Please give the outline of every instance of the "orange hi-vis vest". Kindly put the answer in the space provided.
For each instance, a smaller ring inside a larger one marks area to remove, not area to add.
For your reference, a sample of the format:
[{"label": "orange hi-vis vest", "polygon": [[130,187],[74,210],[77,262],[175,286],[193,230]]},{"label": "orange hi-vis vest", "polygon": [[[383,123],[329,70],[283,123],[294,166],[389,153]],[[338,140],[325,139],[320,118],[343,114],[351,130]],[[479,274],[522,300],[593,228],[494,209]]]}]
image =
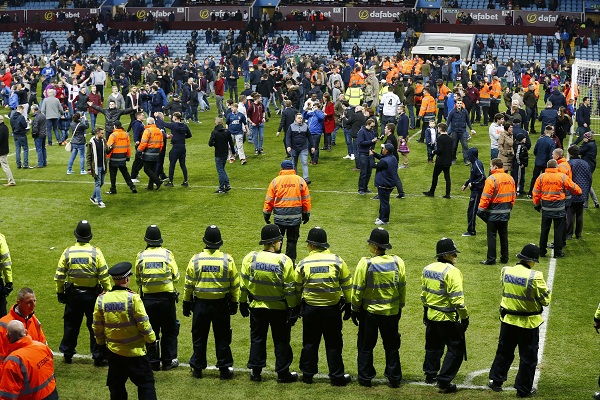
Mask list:
[{"label": "orange hi-vis vest", "polygon": [[311,210],[311,199],[308,186],[303,178],[297,175],[294,170],[281,170],[278,176],[272,180],[268,188],[265,198],[263,212],[266,214],[274,213],[274,223],[278,225],[289,226],[300,226],[302,218],[302,213],[309,213]]},{"label": "orange hi-vis vest", "polygon": [[419,113],[419,116],[423,117],[427,114],[432,114],[430,113],[436,114],[437,112],[437,103],[435,99],[429,94],[428,94],[423,97]]},{"label": "orange hi-vis vest", "polygon": [[109,137],[107,144],[108,148],[111,149],[107,156],[107,157],[113,161],[119,161],[126,160],[126,158],[130,157],[131,152],[129,135],[121,128],[115,128]]},{"label": "orange hi-vis vest", "polygon": [[557,168],[546,168],[545,172],[537,178],[532,192],[534,205],[539,205],[541,202],[542,211],[547,218],[560,218],[565,216],[565,206],[566,192],[569,191],[573,194],[577,195],[581,195],[581,188],[566,175]]},{"label": "orange hi-vis vest", "polygon": [[146,126],[142,136],[142,138],[138,147],[138,151],[141,151],[146,153],[143,159],[147,160],[154,159],[154,155],[156,155],[156,160],[158,160],[158,156],[164,145],[163,139],[164,141],[163,135],[159,128],[154,124]]},{"label": "orange hi-vis vest", "polygon": [[509,173],[508,175],[502,167],[492,171],[492,174],[486,179],[484,187],[478,207],[479,210],[483,211],[487,210],[489,216],[488,221],[508,221],[510,218],[510,213],[516,199],[516,189],[514,180]]},{"label": "orange hi-vis vest", "polygon": [[489,99],[491,94],[490,87],[487,85],[489,84],[484,83],[482,87],[479,89],[480,99],[484,98],[485,99]]},{"label": "orange hi-vis vest", "polygon": [[502,94],[502,89],[501,85],[499,81],[494,81],[491,86],[490,93],[491,96],[499,100]]},{"label": "orange hi-vis vest", "polygon": [[24,325],[27,331],[28,335],[32,337],[32,339],[46,344],[46,338],[40,322],[34,314],[31,315],[26,318],[23,317],[14,310],[17,305],[13,306],[8,314],[0,319],[0,365],[7,355],[8,357],[9,349],[8,351],[9,345],[7,335],[7,325],[10,321],[15,320],[21,321]]},{"label": "orange hi-vis vest", "polygon": [[450,89],[444,84],[442,84],[442,85],[438,87],[438,95],[437,97],[438,101],[443,101],[450,91]]}]

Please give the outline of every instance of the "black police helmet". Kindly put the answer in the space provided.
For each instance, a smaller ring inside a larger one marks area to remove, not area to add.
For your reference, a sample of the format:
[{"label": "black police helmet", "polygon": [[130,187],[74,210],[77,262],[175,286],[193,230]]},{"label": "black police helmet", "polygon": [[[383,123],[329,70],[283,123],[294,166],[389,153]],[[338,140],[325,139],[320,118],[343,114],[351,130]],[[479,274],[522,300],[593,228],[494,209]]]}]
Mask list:
[{"label": "black police helmet", "polygon": [[132,265],[130,262],[121,262],[111,267],[108,271],[109,275],[115,280],[120,280],[125,278],[130,275],[131,275]]},{"label": "black police helmet", "polygon": [[153,246],[158,246],[162,245],[163,241],[159,227],[156,225],[151,225],[147,227],[146,233],[144,239],[147,243],[148,245]]},{"label": "black police helmet", "polygon": [[437,242],[436,249],[436,257],[439,257],[450,254],[456,254],[461,252],[457,249],[455,244],[453,240],[448,238],[442,238]]},{"label": "black police helmet", "polygon": [[219,249],[223,243],[221,233],[218,227],[214,225],[211,225],[206,228],[205,233],[203,238],[203,242],[205,243],[206,248],[211,249]]},{"label": "black police helmet", "polygon": [[308,236],[306,242],[320,248],[324,248],[326,249],[331,246],[327,243],[327,234],[325,230],[320,227],[314,227],[309,231]]},{"label": "black police helmet", "polygon": [[283,237],[277,225],[273,224],[268,224],[263,227],[261,231],[261,239],[259,243],[262,245],[279,241],[283,239]]},{"label": "black police helmet", "polygon": [[379,227],[372,230],[370,237],[367,241],[370,244],[372,244],[380,248],[387,249],[391,249],[392,245],[389,242],[389,233],[384,229]]},{"label": "black police helmet", "polygon": [[535,244],[534,243],[530,243],[530,244],[525,245],[521,252],[515,256],[517,257],[517,258],[524,261],[529,261],[537,263],[539,263],[539,257],[540,251],[539,247]]},{"label": "black police helmet", "polygon": [[92,239],[93,235],[92,233],[91,226],[87,220],[83,220],[78,223],[78,224],[74,232],[75,238],[76,236],[77,241],[82,242],[88,242]]}]

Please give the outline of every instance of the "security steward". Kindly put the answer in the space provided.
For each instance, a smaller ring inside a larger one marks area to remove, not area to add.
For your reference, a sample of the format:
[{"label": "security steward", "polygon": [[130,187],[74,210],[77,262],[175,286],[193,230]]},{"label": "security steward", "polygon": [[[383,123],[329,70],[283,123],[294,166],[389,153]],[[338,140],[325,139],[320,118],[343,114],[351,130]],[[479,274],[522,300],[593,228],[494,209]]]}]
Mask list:
[{"label": "security steward", "polygon": [[519,346],[520,363],[514,386],[517,391],[517,398],[531,397],[537,391],[532,387],[538,360],[537,355],[539,340],[539,327],[543,322],[542,311],[544,306],[548,306],[551,299],[551,294],[546,285],[542,272],[532,269],[535,263],[539,263],[540,248],[532,243],[525,246],[516,257],[521,261],[515,266],[502,268],[501,279],[503,288],[500,309],[501,327],[496,355],[490,371],[488,385],[493,391],[498,392],[502,391],[502,385],[507,379],[507,373],[513,361],[515,348]]},{"label": "security steward", "polygon": [[[442,79],[437,79],[436,81],[437,89],[437,106],[438,110],[437,115],[437,123],[442,122],[442,117],[444,116],[444,110],[446,106],[446,101],[448,96],[451,90],[444,84]],[[445,114],[447,115],[452,110],[448,110]]]},{"label": "security steward", "polygon": [[147,123],[145,128],[139,145],[137,151],[142,152],[142,158],[144,165],[144,171],[149,178],[147,190],[153,190],[156,184],[156,190],[158,190],[162,184],[157,173],[157,165],[164,146],[164,135],[156,125],[154,118],[148,117],[146,121]]},{"label": "security steward", "polygon": [[298,373],[288,371],[294,357],[290,343],[291,328],[298,319],[298,311],[295,286],[294,269],[292,261],[288,256],[280,254],[283,236],[276,224],[269,224],[262,227],[260,245],[264,245],[262,251],[252,251],[245,256],[242,263],[241,272],[240,313],[244,318],[250,316],[250,353],[247,368],[251,369],[250,379],[255,382],[260,382],[262,378],[261,373],[266,364],[266,346],[267,334],[270,326],[274,344],[275,358],[275,370],[278,375],[277,383],[290,383],[298,381]]},{"label": "security steward", "polygon": [[112,290],[98,295],[94,311],[94,331],[96,342],[107,356],[109,365],[107,380],[111,399],[127,399],[126,383],[129,378],[138,388],[138,400],[156,400],[155,381],[149,358],[146,353],[154,354],[158,351],[156,337],[151,325],[140,296],[129,289],[132,266],[130,262],[121,262],[110,268],[108,272],[111,276],[114,282]]},{"label": "security steward", "polygon": [[78,224],[74,232],[77,241],[75,245],[66,248],[60,258],[54,279],[56,284],[57,296],[60,303],[65,304],[64,318],[64,334],[59,349],[64,355],[64,359],[67,364],[72,363],[73,356],[76,352],[77,341],[84,314],[86,318],[86,325],[89,331],[90,347],[95,366],[101,366],[106,365],[106,361],[94,339],[94,333],[92,328],[94,304],[99,293],[110,290],[112,286],[108,274],[108,268],[102,252],[99,248],[89,244],[93,236],[91,226],[88,221],[82,220]]},{"label": "security steward", "polygon": [[[421,299],[424,307],[424,322],[426,326],[425,342],[425,359],[422,367],[426,377],[425,382],[429,384],[437,383],[440,393],[453,393],[457,391],[457,387],[452,382],[459,370],[463,359],[466,355],[465,332],[469,324],[469,314],[464,300],[462,272],[454,266],[459,252],[453,240],[448,238],[442,238],[437,242],[436,249],[437,262],[430,264],[424,268],[421,279],[422,285]],[[440,362],[444,352],[444,347],[448,348],[440,370]]]},{"label": "security steward", "polygon": [[176,315],[176,304],[179,295],[175,288],[174,284],[179,282],[180,276],[178,267],[172,252],[162,246],[163,240],[159,226],[151,225],[147,228],[144,238],[147,244],[146,249],[138,253],[135,268],[135,281],[140,290],[141,297],[159,346],[157,353],[150,355],[150,362],[153,370],[158,371],[162,360],[162,369],[166,371],[173,369],[179,366],[178,356],[177,339],[179,332],[179,322]]},{"label": "security steward", "polygon": [[183,315],[189,317],[193,311],[192,329],[193,353],[190,361],[193,377],[202,378],[202,372],[207,366],[206,352],[209,331],[212,322],[217,362],[216,367],[220,369],[220,380],[232,379],[234,373],[233,368],[233,359],[231,350],[232,332],[230,325],[230,316],[237,314],[239,295],[239,277],[236,265],[232,256],[219,250],[223,244],[221,233],[218,227],[213,224],[206,228],[203,240],[205,247],[203,251],[193,256],[187,266],[184,290]]},{"label": "security steward", "polygon": [[7,327],[10,322],[14,320],[22,322],[26,329],[29,336],[34,340],[39,342],[46,343],[46,338],[41,326],[40,322],[34,314],[36,303],[36,297],[32,289],[26,287],[21,289],[17,294],[17,303],[11,308],[9,313],[0,319],[0,366],[10,352],[7,334]]},{"label": "security steward", "polygon": [[425,131],[429,126],[429,120],[435,119],[437,110],[437,102],[430,93],[430,89],[426,86],[423,90],[423,97],[420,108],[419,112],[419,116],[423,121],[422,129],[421,134],[419,141],[423,142],[425,137]]},{"label": "security steward", "polygon": [[270,224],[271,213],[274,213],[274,222],[278,227],[282,235],[287,237],[286,250],[286,254],[294,264],[297,256],[296,247],[300,232],[300,227],[301,221],[304,225],[310,220],[311,200],[309,189],[305,180],[297,175],[291,160],[284,160],[281,164],[281,170],[278,176],[272,180],[268,188],[264,203],[263,214],[266,223]]},{"label": "security steward", "polygon": [[126,164],[130,159],[131,152],[130,139],[128,133],[124,131],[120,121],[115,121],[114,125],[114,129],[110,135],[107,142],[108,152],[107,157],[109,160],[109,170],[111,186],[110,189],[106,194],[116,194],[116,180],[117,170],[119,170],[132,193],[137,193],[136,188],[127,169]]},{"label": "security steward", "polygon": [[306,241],[309,255],[298,263],[295,273],[295,277],[298,296],[301,300],[301,315],[303,319],[303,347],[300,359],[300,369],[303,373],[302,382],[309,384],[313,383],[313,377],[318,371],[318,354],[321,338],[324,338],[329,371],[329,378],[333,386],[346,386],[351,380],[350,375],[345,374],[342,356],[343,345],[342,330],[342,310],[346,313],[348,320],[350,316],[351,275],[345,261],[337,255],[330,252],[326,231],[318,226],[310,230]]},{"label": "security steward", "polygon": [[399,353],[400,343],[400,335],[398,327],[405,301],[406,289],[406,278],[404,261],[399,257],[385,252],[393,247],[389,241],[389,234],[384,228],[374,228],[367,241],[370,253],[374,256],[361,258],[355,270],[351,295],[352,319],[353,323],[359,327],[358,336],[358,381],[361,386],[371,387],[371,381],[377,375],[373,363],[373,351],[380,331],[385,352],[386,366],[384,374],[392,388],[399,387],[402,375]]},{"label": "security steward", "polygon": [[554,258],[564,257],[563,246],[563,232],[565,228],[565,221],[566,215],[565,206],[566,192],[568,191],[574,195],[579,195],[582,193],[581,188],[566,175],[558,169],[558,164],[556,160],[552,159],[547,162],[547,167],[544,173],[540,174],[537,178],[532,193],[534,206],[535,210],[542,213],[541,231],[539,245],[541,257],[546,257],[547,245],[550,226],[554,223]]},{"label": "security steward", "polygon": [[59,399],[54,376],[54,364],[52,351],[46,344],[34,340],[28,334],[22,321],[14,320],[7,324],[7,339],[12,351],[3,363],[0,384],[0,398],[5,399],[55,400]]},{"label": "security steward", "polygon": [[7,303],[6,299],[13,289],[12,272],[12,263],[8,246],[4,235],[0,234],[0,317],[7,315]]},{"label": "security steward", "polygon": [[502,159],[496,158],[491,161],[490,167],[491,175],[486,179],[479,203],[477,215],[485,221],[487,225],[487,258],[479,263],[483,265],[492,265],[496,264],[496,237],[498,234],[500,241],[500,263],[508,263],[508,222],[510,218],[510,214],[516,199],[516,188],[514,180],[510,174],[506,173],[503,167]]}]

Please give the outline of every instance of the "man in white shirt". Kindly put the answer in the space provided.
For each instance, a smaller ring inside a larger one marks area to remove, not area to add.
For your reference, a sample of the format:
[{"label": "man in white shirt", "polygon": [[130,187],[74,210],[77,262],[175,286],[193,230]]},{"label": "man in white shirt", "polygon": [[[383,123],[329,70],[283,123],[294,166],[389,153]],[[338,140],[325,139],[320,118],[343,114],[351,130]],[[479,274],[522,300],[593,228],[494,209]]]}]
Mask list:
[{"label": "man in white shirt", "polygon": [[104,93],[104,88],[106,81],[106,75],[105,71],[102,70],[102,67],[99,63],[91,74],[91,80],[92,78],[91,84],[96,86],[97,91],[101,96],[101,97],[104,102],[103,91]]},{"label": "man in white shirt", "polygon": [[394,88],[392,85],[388,85],[387,92],[383,94],[381,98],[382,110],[382,116],[380,125],[381,127],[381,135],[383,135],[384,129],[387,123],[392,123],[396,124],[398,107],[401,103],[399,97],[393,92]]},{"label": "man in white shirt", "polygon": [[503,123],[504,125],[504,114],[499,113],[494,116],[494,122],[490,124],[489,130],[489,134],[491,143],[491,159],[497,158],[499,153],[498,146],[498,140],[501,134],[504,130]]}]

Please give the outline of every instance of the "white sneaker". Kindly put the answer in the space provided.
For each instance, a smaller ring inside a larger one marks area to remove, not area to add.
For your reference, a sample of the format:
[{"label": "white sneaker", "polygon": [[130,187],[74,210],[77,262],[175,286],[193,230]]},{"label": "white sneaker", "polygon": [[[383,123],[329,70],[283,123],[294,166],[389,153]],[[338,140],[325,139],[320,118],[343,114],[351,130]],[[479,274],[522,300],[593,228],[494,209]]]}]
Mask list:
[{"label": "white sneaker", "polygon": [[104,208],[106,207],[105,202],[104,204],[101,200],[99,203],[98,201],[98,207],[100,208]]},{"label": "white sneaker", "polygon": [[81,170],[80,173],[80,175],[87,175],[88,174],[87,171]]},{"label": "white sneaker", "polygon": [[389,222],[385,222],[381,220],[378,218],[375,220],[375,224],[378,225],[387,225],[388,223]]},{"label": "white sneaker", "polygon": [[355,160],[355,156],[356,155],[352,154],[350,159],[353,161]]},{"label": "white sneaker", "polygon": [[90,200],[94,205],[98,205],[98,202],[95,198],[91,197],[90,196]]},{"label": "white sneaker", "polygon": [[349,159],[353,158],[349,155],[347,155],[342,158],[344,159]]},{"label": "white sneaker", "polygon": [[138,179],[131,179],[133,183],[138,183],[141,181]]},{"label": "white sneaker", "polygon": [[68,170],[67,173],[68,175],[73,174],[75,173],[71,170]]}]

